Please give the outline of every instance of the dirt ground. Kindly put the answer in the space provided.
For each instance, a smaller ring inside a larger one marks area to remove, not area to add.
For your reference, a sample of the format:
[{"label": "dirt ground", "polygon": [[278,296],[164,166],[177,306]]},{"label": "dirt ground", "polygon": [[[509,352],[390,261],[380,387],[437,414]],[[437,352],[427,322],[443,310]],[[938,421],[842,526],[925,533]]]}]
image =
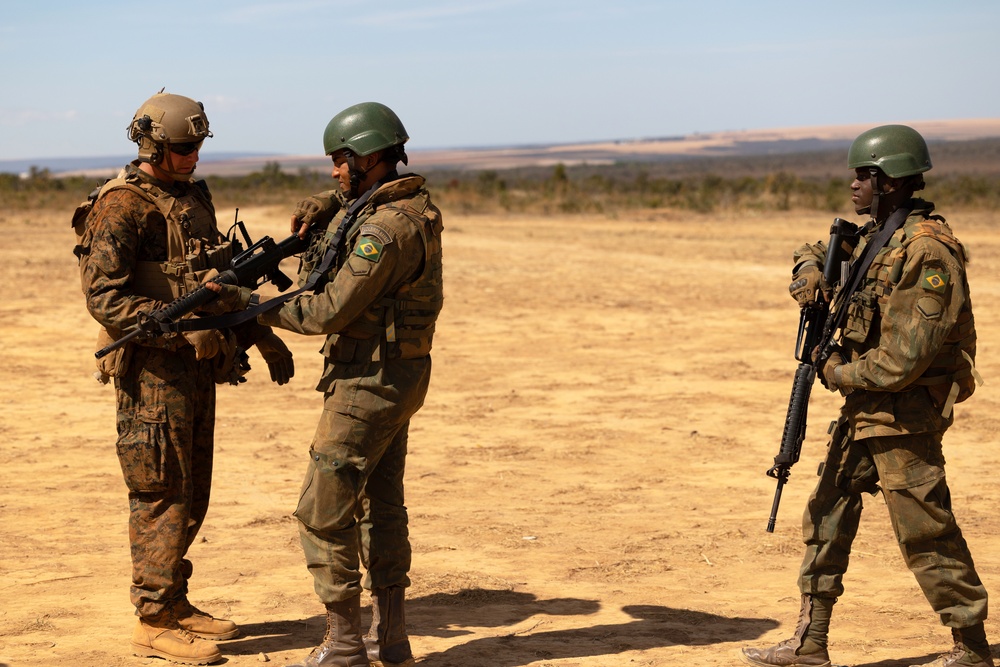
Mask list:
[{"label": "dirt ground", "polygon": [[[792,355],[798,313],[787,293],[789,255],[799,242],[827,237],[832,214],[798,214],[702,216],[663,213],[541,218],[449,216],[445,215],[446,302],[435,341],[433,379],[427,403],[412,423],[407,481],[414,559],[407,611],[412,643],[421,665],[515,667],[734,666],[739,646],[771,644],[792,632],[798,607],[796,576],[801,556],[800,517],[838,400],[816,385],[807,442],[785,493],[774,534],[764,532],[775,483],[763,474],[777,450],[795,362]],[[67,212],[0,213],[3,250],[0,311],[0,667],[166,665],[163,660],[132,657],[126,491],[115,454],[113,390],[92,380],[95,328],[80,295]],[[228,666],[295,662],[322,638],[324,620],[299,548],[294,509],[322,397],[313,389],[320,371],[319,339],[286,334],[298,368],[291,385],[273,386],[258,355],[246,385],[220,388],[213,502],[199,541],[192,547],[194,604],[240,623],[243,636],[220,644]],[[972,247],[971,279],[980,336],[979,366],[988,383],[957,409],[958,423],[945,439],[955,508],[988,590],[1000,592],[1000,490],[995,436],[1000,426],[1000,219],[994,214],[951,215],[957,234]],[[835,662],[866,667],[898,667],[928,661],[951,644],[900,558],[881,499],[871,497],[833,626],[830,645]],[[285,238],[286,209],[241,209],[252,234]],[[986,629],[1000,643],[1000,624],[991,618]]]}]

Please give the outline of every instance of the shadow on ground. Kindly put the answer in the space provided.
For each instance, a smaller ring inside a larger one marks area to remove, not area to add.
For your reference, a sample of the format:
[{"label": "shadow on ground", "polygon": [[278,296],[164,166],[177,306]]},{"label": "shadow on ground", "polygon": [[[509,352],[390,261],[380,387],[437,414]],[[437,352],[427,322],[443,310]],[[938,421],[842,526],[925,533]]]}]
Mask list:
[{"label": "shadow on ground", "polygon": [[[573,598],[540,599],[529,593],[480,589],[468,589],[452,594],[435,594],[407,601],[406,611],[410,637],[429,636],[447,638],[482,633],[482,628],[496,628],[496,636],[483,637],[420,657],[420,664],[438,667],[453,665],[488,664],[492,667],[515,667],[544,659],[560,659],[619,654],[676,645],[699,646],[755,639],[779,625],[774,619],[748,618],[731,618],[703,612],[652,605],[630,605],[621,609],[632,618],[624,622],[550,631],[533,631],[545,622],[544,616],[587,617],[601,609],[598,601]],[[223,652],[232,655],[248,655],[310,649],[321,641],[325,630],[325,620],[322,615],[299,621],[283,621],[242,625],[243,638],[223,644]],[[514,627],[539,616],[539,625],[519,629]],[[896,667],[896,663],[880,663],[866,667]],[[367,628],[369,618],[365,613],[362,626]]]}]

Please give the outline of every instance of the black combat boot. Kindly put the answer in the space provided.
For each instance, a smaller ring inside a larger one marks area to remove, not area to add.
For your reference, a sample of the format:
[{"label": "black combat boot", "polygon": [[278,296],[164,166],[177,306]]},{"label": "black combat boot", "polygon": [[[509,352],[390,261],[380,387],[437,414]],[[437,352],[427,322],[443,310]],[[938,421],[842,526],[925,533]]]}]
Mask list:
[{"label": "black combat boot", "polygon": [[350,599],[326,605],[327,630],[322,643],[318,646],[301,662],[286,667],[370,667],[360,628],[360,594]]},{"label": "black combat boot", "polygon": [[941,656],[934,661],[921,666],[910,666],[914,667],[995,667],[990,647],[986,638],[983,622],[968,628],[952,629],[954,646],[951,652]]},{"label": "black combat boot", "polygon": [[365,645],[368,649],[368,658],[374,667],[411,667],[415,664],[413,660],[413,653],[410,649],[410,639],[406,634],[406,616],[403,612],[403,601],[407,590],[401,586],[391,586],[387,588],[372,588],[372,626],[365,638]]},{"label": "black combat boot", "polygon": [[837,598],[824,598],[803,594],[797,627],[793,637],[766,649],[744,648],[741,652],[741,657],[744,662],[755,667],[790,667],[794,666],[827,667],[831,665],[827,648],[827,640],[832,609]]}]

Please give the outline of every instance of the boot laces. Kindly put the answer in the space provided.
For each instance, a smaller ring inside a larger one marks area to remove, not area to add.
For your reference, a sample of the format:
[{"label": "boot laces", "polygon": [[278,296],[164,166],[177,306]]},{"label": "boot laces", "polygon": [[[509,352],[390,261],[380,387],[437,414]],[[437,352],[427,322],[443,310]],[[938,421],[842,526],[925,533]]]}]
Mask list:
[{"label": "boot laces", "polygon": [[970,651],[961,643],[956,643],[950,651],[939,655],[938,659],[930,665],[940,664],[945,666],[965,664],[958,662],[967,657],[971,659],[975,658],[974,654]]},{"label": "boot laces", "polygon": [[198,638],[194,635],[184,628],[179,625],[173,629],[174,633],[181,639],[187,643],[194,644]]}]

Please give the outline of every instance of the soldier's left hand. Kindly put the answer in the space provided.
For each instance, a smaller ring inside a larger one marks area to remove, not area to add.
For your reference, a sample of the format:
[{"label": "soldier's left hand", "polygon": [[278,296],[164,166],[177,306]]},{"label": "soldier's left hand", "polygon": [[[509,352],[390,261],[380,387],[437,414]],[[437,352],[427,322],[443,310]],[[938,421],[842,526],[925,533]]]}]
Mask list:
[{"label": "soldier's left hand", "polygon": [[793,281],[789,286],[790,295],[798,302],[800,308],[814,305],[821,289],[825,291],[826,287],[822,272],[816,264],[806,264],[793,275]]},{"label": "soldier's left hand", "polygon": [[843,366],[845,362],[842,356],[839,352],[833,352],[826,360],[821,370],[821,376],[824,386],[831,391],[839,391],[843,392],[837,372],[837,368]]},{"label": "soldier's left hand", "polygon": [[201,330],[182,331],[181,335],[186,342],[194,348],[197,360],[211,359],[225,351],[226,337],[220,331],[213,329]]},{"label": "soldier's left hand", "polygon": [[251,299],[253,292],[251,288],[227,284],[222,284],[210,281],[203,284],[210,290],[215,292],[220,295],[215,301],[220,305],[229,311],[238,311],[246,309]]},{"label": "soldier's left hand", "polygon": [[292,354],[285,344],[273,331],[269,331],[263,338],[255,344],[268,366],[272,380],[279,385],[287,384],[294,375],[294,364]]}]

